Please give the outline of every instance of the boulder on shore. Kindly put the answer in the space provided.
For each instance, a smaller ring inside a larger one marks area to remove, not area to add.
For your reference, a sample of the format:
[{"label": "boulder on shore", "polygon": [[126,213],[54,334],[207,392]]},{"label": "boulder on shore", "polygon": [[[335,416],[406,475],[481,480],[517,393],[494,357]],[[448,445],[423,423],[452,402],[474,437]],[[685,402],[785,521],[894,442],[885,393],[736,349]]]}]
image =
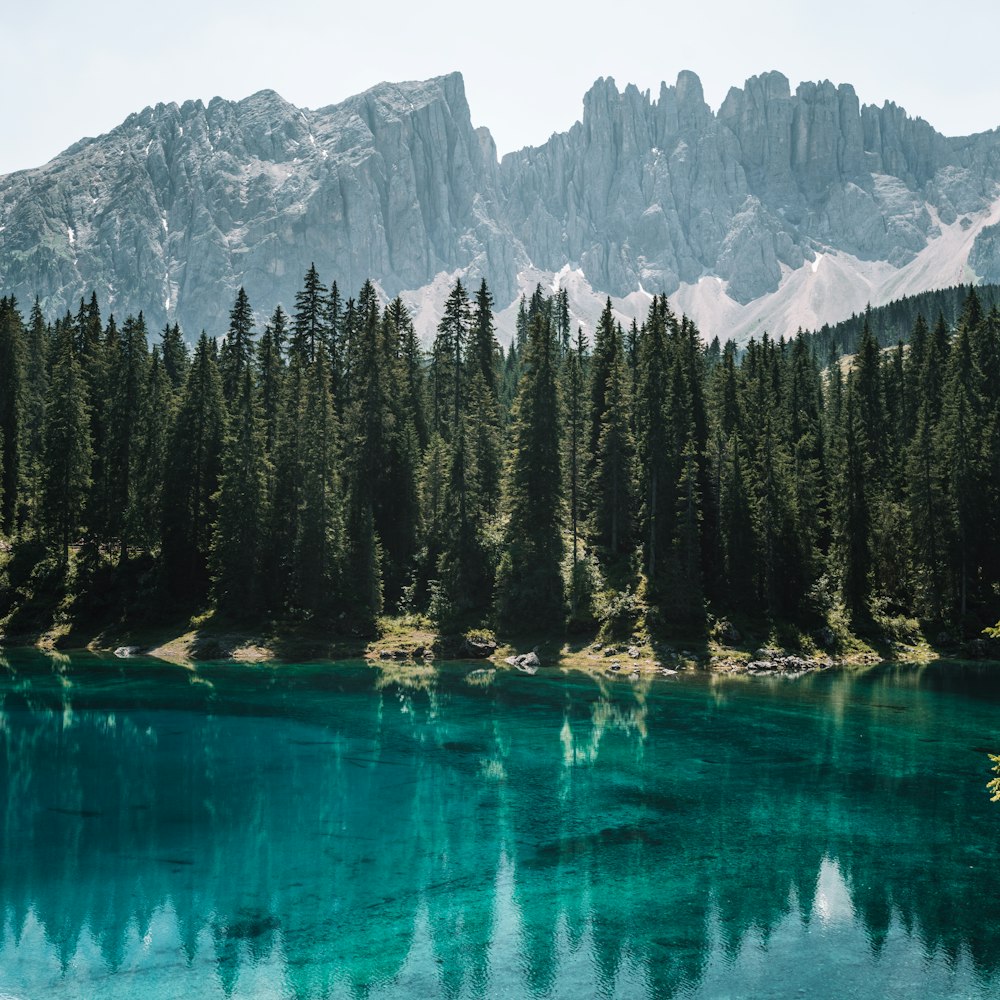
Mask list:
[{"label": "boulder on shore", "polygon": [[505,660],[506,663],[526,673],[532,674],[536,673],[540,665],[540,661],[535,651],[527,653],[508,657]]},{"label": "boulder on shore", "polygon": [[471,658],[482,659],[490,657],[496,650],[496,641],[480,640],[466,637],[463,646],[463,654]]}]

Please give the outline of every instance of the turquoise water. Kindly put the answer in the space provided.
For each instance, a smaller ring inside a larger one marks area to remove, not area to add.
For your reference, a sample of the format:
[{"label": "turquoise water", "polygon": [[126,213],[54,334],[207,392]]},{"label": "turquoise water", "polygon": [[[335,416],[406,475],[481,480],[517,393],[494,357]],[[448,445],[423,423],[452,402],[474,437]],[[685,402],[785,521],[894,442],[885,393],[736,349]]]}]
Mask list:
[{"label": "turquoise water", "polygon": [[695,677],[651,683],[448,670],[439,676],[353,664],[293,667],[201,665],[195,670],[139,660],[110,662],[7,652],[0,678],[0,999],[436,997],[932,998],[1000,997],[1000,806],[988,800],[989,750],[1000,750],[1000,669],[954,664],[747,681]]}]

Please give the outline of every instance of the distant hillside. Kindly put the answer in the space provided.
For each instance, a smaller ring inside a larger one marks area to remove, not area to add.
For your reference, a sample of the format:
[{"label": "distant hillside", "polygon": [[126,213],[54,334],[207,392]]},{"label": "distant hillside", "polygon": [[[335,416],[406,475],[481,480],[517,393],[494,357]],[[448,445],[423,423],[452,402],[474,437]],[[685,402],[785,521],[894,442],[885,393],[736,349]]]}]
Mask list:
[{"label": "distant hillside", "polygon": [[[917,317],[921,314],[929,326],[933,326],[939,315],[943,315],[949,328],[953,328],[961,314],[963,305],[973,285],[958,285],[952,287],[903,297],[885,305],[871,308],[834,325],[825,325],[818,330],[805,332],[801,335],[811,344],[817,357],[825,363],[833,350],[838,356],[853,355],[857,350],[866,316],[873,333],[880,347],[889,347],[901,341],[907,343]],[[994,304],[1000,305],[1000,283],[974,286],[984,311],[988,312]]]}]

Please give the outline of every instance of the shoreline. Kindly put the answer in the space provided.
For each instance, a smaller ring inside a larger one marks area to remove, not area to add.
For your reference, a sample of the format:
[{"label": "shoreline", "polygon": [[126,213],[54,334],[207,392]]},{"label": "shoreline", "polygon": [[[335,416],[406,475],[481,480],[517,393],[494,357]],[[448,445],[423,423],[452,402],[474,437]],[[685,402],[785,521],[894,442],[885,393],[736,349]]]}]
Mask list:
[{"label": "shoreline", "polygon": [[[129,628],[121,626],[101,630],[90,637],[77,633],[10,636],[0,636],[0,656],[5,649],[30,648],[53,653],[84,652],[123,659],[150,658],[177,664],[228,661],[253,665],[360,660],[419,674],[442,663],[465,663],[488,670],[509,670],[527,673],[580,672],[597,677],[634,680],[700,672],[726,676],[793,678],[828,669],[905,662],[924,664],[942,660],[971,659],[957,650],[937,649],[927,644],[909,647],[881,648],[866,644],[842,653],[790,648],[771,642],[755,649],[749,644],[727,644],[703,635],[667,640],[634,637],[628,640],[602,640],[596,636],[572,636],[538,633],[497,636],[479,629],[460,634],[440,634],[427,623],[384,619],[379,637],[345,637],[299,628],[247,628],[214,621],[207,616],[180,624]],[[975,661],[1000,663],[999,659],[980,657]]]}]

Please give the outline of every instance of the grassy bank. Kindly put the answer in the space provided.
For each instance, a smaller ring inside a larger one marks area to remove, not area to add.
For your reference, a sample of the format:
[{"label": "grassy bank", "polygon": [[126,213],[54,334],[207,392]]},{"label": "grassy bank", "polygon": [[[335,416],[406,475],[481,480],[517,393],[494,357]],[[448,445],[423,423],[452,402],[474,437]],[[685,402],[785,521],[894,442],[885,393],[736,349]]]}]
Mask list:
[{"label": "grassy bank", "polygon": [[[641,617],[632,629],[616,633],[598,628],[572,634],[473,627],[443,631],[421,616],[382,617],[374,635],[343,636],[315,626],[274,622],[249,623],[234,621],[210,612],[192,617],[150,622],[90,623],[63,621],[33,632],[0,631],[0,644],[64,650],[82,649],[111,653],[123,647],[172,662],[228,659],[250,663],[358,659],[414,665],[439,660],[480,660],[502,668],[518,669],[506,660],[534,651],[541,667],[623,676],[706,670],[729,673],[772,671],[795,672],[842,663],[865,664],[886,660],[919,662],[969,655],[969,643],[931,641],[912,621],[901,631],[876,622],[866,632],[854,632],[838,619],[813,630],[764,618],[712,618],[699,627],[647,629]],[[976,655],[996,658],[998,652],[983,642]]]}]

